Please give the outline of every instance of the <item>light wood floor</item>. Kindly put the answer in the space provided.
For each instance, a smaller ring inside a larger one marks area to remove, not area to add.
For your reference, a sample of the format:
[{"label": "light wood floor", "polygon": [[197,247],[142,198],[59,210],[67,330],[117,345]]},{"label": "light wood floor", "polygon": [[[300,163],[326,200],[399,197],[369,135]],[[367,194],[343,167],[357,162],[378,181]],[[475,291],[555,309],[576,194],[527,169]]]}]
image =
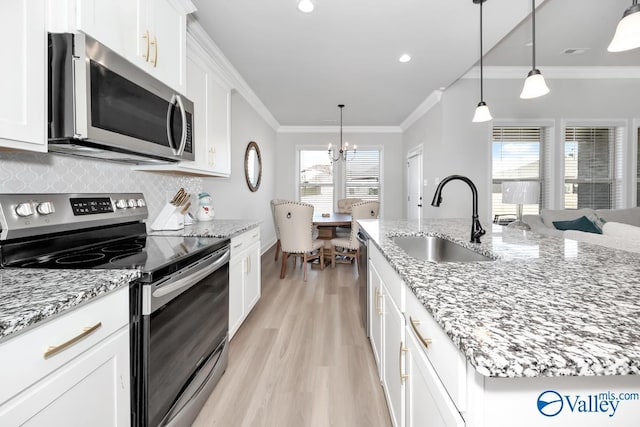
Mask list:
[{"label": "light wood floor", "polygon": [[250,315],[231,341],[228,368],[194,423],[195,427],[216,426],[232,427],[241,426],[304,427],[309,426],[364,426],[371,427],[391,425],[369,342],[359,320],[356,283],[357,275],[355,265],[337,264],[335,269],[309,269],[307,283],[303,282],[300,261],[294,270],[289,259],[286,278],[279,280],[280,261],[274,262],[274,247],[262,256],[262,297]]}]

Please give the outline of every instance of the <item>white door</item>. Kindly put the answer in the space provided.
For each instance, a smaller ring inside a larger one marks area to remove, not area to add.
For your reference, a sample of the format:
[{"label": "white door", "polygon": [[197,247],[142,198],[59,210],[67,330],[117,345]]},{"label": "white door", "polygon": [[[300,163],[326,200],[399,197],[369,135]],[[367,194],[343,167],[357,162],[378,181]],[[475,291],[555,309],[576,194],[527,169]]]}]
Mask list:
[{"label": "white door", "polygon": [[421,219],[422,215],[423,194],[422,175],[422,170],[423,158],[422,151],[418,153],[412,154],[407,158],[407,187],[408,191],[407,206],[406,210],[408,219]]}]

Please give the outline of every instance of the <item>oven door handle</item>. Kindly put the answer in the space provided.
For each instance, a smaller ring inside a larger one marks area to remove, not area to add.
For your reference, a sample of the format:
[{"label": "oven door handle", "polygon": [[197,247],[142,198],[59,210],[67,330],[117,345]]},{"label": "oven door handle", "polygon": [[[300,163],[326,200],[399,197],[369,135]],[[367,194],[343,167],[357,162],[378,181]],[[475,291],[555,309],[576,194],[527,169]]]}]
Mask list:
[{"label": "oven door handle", "polygon": [[228,262],[230,253],[228,248],[219,258],[206,267],[174,282],[168,282],[159,286],[152,292],[152,296],[156,298],[160,298],[172,293],[180,291],[184,288],[189,287],[198,282],[218,269],[222,265]]}]

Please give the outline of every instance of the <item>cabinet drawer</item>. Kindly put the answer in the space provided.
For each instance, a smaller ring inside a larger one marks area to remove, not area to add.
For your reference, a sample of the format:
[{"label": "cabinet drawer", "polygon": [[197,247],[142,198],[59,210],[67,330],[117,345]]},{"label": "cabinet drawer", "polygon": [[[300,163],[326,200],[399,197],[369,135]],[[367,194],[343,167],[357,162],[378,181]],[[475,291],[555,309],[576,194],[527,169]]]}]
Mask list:
[{"label": "cabinet drawer", "polygon": [[[464,411],[466,407],[466,364],[464,356],[411,291],[408,290],[406,300],[407,308],[405,313],[407,326],[420,344],[423,350],[459,411]],[[420,338],[432,340],[427,346]]]},{"label": "cabinet drawer", "polygon": [[374,244],[369,244],[369,257],[379,274],[387,289],[389,296],[400,311],[404,312],[405,306],[405,287],[402,280],[379,250]]},{"label": "cabinet drawer", "polygon": [[[42,324],[0,344],[0,376],[3,380],[0,389],[0,404],[4,402],[104,339],[129,322],[128,285],[120,289],[98,298]],[[67,347],[45,358],[45,354],[50,346],[60,346],[83,334],[86,328],[94,329]]]},{"label": "cabinet drawer", "polygon": [[260,241],[260,228],[256,227],[239,235],[232,238],[230,243],[231,245],[231,257],[233,258],[237,256],[254,243]]}]

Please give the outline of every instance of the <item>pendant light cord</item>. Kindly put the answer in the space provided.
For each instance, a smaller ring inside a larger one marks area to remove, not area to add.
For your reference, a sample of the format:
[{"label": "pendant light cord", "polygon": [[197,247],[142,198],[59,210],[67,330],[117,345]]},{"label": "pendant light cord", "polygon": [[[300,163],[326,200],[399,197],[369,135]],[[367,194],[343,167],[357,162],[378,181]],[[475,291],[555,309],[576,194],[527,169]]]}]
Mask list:
[{"label": "pendant light cord", "polygon": [[535,70],[536,68],[536,52],[535,31],[535,0],[532,0],[532,69]]},{"label": "pendant light cord", "polygon": [[480,3],[480,82],[481,98],[481,102],[484,102],[483,93],[483,30],[482,32],[483,26],[483,19],[482,8],[483,0],[481,0]]}]

